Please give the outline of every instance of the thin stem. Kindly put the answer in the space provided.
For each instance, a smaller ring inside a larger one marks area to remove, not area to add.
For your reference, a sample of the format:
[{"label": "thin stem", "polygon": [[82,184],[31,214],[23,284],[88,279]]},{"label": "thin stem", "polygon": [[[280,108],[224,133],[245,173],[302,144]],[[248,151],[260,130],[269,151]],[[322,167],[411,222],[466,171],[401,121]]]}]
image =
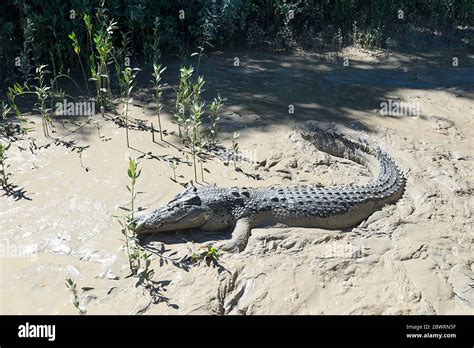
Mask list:
[{"label": "thin stem", "polygon": [[80,64],[84,79],[86,88],[87,90],[88,96],[90,96],[90,92],[89,90],[88,83],[85,72],[82,62],[78,54],[78,59]]},{"label": "thin stem", "polygon": [[163,142],[162,129],[161,121],[160,112],[160,107],[158,107],[158,121],[160,134],[160,138]]},{"label": "thin stem", "polygon": [[126,130],[126,135],[127,143],[127,147],[131,147],[129,145],[129,140],[128,123],[128,97],[127,95],[127,100],[125,104],[125,114]]},{"label": "thin stem", "polygon": [[135,189],[135,185],[133,182],[131,185],[131,216],[133,220],[134,212],[134,205]]},{"label": "thin stem", "polygon": [[127,253],[127,254],[129,262],[129,266],[132,273],[134,273],[132,262],[130,254],[129,237],[128,228],[126,224],[127,222],[125,218],[124,219],[125,240]]},{"label": "thin stem", "polygon": [[193,156],[194,170],[195,181],[196,183],[198,182],[197,175],[196,159],[195,146],[194,141],[193,144],[192,152]]},{"label": "thin stem", "polygon": [[203,165],[203,161],[201,158],[200,160],[201,176],[203,183],[204,181],[204,176]]}]

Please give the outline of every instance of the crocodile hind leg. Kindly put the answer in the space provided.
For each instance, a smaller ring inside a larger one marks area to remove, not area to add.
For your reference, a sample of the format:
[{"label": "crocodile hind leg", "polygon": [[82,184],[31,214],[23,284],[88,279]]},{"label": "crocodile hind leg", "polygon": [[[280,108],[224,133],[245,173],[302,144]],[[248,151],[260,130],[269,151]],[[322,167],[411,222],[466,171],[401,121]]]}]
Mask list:
[{"label": "crocodile hind leg", "polygon": [[244,250],[246,246],[251,233],[251,218],[245,217],[238,220],[233,231],[231,240],[221,243],[217,245],[218,249],[230,252],[239,252]]}]

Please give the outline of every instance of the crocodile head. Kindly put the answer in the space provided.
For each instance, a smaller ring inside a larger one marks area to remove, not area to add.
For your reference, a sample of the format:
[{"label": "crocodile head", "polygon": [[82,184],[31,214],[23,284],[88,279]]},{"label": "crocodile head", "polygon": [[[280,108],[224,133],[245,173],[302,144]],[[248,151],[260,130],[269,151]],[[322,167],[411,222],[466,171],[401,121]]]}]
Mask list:
[{"label": "crocodile head", "polygon": [[149,233],[171,231],[183,229],[188,229],[197,228],[203,225],[207,222],[209,215],[196,188],[193,187],[186,190],[178,195],[167,204],[157,209],[147,216],[135,220],[136,225],[135,230],[136,233]]}]

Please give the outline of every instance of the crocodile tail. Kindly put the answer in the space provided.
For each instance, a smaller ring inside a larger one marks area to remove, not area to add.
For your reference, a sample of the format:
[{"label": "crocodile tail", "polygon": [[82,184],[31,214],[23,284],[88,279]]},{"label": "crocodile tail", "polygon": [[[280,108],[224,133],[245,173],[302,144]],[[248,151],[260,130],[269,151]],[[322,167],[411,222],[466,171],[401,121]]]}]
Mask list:
[{"label": "crocodile tail", "polygon": [[325,152],[334,156],[347,159],[368,167],[374,173],[378,171],[378,175],[374,181],[363,188],[369,188],[371,192],[375,192],[379,198],[394,196],[399,197],[403,192],[406,179],[401,169],[392,158],[377,145],[368,141],[367,139],[359,138],[356,140],[350,139],[346,136],[333,130],[328,126],[325,127],[313,121],[310,121],[296,127],[302,137],[313,144],[319,150]]}]

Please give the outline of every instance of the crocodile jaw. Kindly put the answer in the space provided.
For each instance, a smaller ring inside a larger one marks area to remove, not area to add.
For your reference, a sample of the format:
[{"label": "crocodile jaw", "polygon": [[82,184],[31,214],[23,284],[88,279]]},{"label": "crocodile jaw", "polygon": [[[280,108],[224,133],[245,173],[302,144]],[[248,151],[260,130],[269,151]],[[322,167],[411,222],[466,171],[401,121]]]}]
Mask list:
[{"label": "crocodile jaw", "polygon": [[151,215],[140,218],[136,220],[136,226],[134,232],[138,234],[162,232],[198,228],[205,224],[208,220],[208,216],[203,209],[196,207],[189,207],[185,209],[178,210],[174,209],[170,210],[169,206],[164,206],[154,211]]}]

